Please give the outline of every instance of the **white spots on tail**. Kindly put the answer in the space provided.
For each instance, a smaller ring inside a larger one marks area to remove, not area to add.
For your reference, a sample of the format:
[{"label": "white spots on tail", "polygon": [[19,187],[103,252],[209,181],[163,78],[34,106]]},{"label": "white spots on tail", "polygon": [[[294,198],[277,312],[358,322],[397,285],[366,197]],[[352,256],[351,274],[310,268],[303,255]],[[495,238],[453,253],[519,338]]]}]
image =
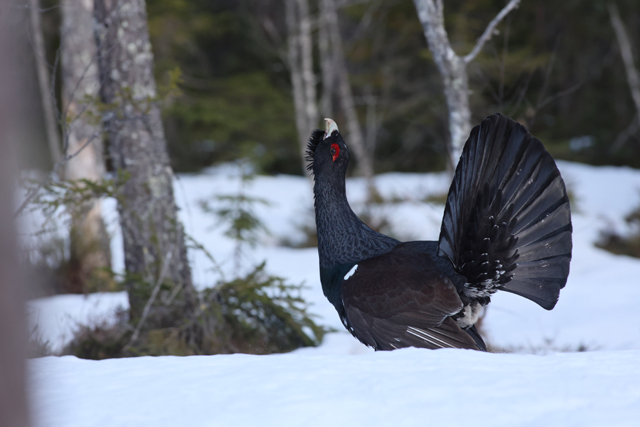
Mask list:
[{"label": "white spots on tail", "polygon": [[358,265],[359,264],[355,264],[344,277],[344,280],[348,280],[350,277],[354,275],[357,269]]}]

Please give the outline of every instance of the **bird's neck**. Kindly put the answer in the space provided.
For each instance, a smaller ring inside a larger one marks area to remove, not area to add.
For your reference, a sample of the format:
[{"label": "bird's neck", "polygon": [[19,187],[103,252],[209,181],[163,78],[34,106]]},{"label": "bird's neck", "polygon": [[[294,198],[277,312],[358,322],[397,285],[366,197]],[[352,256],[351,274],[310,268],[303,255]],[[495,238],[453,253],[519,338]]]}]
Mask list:
[{"label": "bird's neck", "polygon": [[373,230],[361,221],[352,210],[347,200],[344,176],[340,179],[325,179],[321,176],[316,176],[314,188],[316,225],[318,236],[318,248],[321,268],[330,268],[340,264],[355,263],[387,252],[399,242]]}]

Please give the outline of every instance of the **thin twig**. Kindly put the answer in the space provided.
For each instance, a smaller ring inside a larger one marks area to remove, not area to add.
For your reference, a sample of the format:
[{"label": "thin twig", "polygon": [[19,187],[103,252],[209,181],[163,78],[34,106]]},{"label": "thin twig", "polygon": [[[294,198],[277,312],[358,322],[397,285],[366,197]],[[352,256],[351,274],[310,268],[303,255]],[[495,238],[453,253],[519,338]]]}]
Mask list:
[{"label": "thin twig", "polygon": [[637,118],[640,120],[640,73],[634,64],[633,54],[630,41],[625,27],[620,16],[616,3],[612,2],[608,6],[612,25],[614,29],[624,64],[627,77],[627,81],[636,109]]},{"label": "thin twig", "polygon": [[378,0],[372,2],[367,9],[364,15],[360,20],[358,24],[351,37],[351,40],[344,43],[344,48],[345,52],[350,52],[355,44],[361,39],[363,34],[369,29],[373,21],[373,16],[380,8],[382,4],[382,0]]},{"label": "thin twig", "polygon": [[511,0],[498,14],[489,24],[482,35],[477,41],[475,46],[471,52],[463,58],[465,63],[469,63],[474,60],[481,50],[486,42],[493,36],[495,28],[508,13],[519,6],[520,0]]},{"label": "thin twig", "polygon": [[163,263],[161,273],[155,285],[151,295],[144,308],[140,319],[128,343],[123,347],[123,353],[126,352],[137,339],[149,313],[150,309],[158,294],[162,283],[166,275],[167,270],[173,253],[174,246],[172,246],[170,250],[167,254]]},{"label": "thin twig", "polygon": [[101,131],[95,133],[73,154],[64,156],[54,167],[52,171],[35,186],[27,195],[24,200],[14,214],[14,219],[18,217],[31,202],[40,190],[43,187],[50,182],[54,175],[57,175],[64,165],[77,156],[103,132]]},{"label": "thin twig", "polygon": [[500,110],[503,110],[504,98],[505,74],[508,50],[508,46],[510,33],[510,25],[511,21],[510,16],[507,20],[506,27],[504,35],[503,44],[503,53],[500,62],[499,66],[500,70],[499,95],[500,101],[499,100]]},{"label": "thin twig", "polygon": [[185,232],[185,236],[188,241],[197,249],[201,250],[208,259],[209,259],[220,276],[220,279],[223,283],[228,281],[225,276],[224,272],[221,265],[217,262],[213,256],[202,244],[195,240],[192,236]]},{"label": "thin twig", "polygon": [[632,121],[629,126],[628,126],[619,134],[614,142],[609,149],[609,154],[614,154],[619,151],[627,140],[637,132],[640,130],[640,120],[635,116]]},{"label": "thin twig", "polygon": [[551,102],[557,99],[570,94],[576,91],[582,87],[586,83],[586,79],[585,81],[579,82],[568,88],[546,98],[543,101],[536,105],[537,109],[541,109],[542,108]]},{"label": "thin twig", "polygon": [[512,112],[507,115],[512,115],[516,113],[525,98],[527,92],[530,84],[535,73],[535,70],[532,70],[528,75],[520,90],[517,95],[514,95],[516,98],[515,102],[509,102],[513,106],[510,107]]}]

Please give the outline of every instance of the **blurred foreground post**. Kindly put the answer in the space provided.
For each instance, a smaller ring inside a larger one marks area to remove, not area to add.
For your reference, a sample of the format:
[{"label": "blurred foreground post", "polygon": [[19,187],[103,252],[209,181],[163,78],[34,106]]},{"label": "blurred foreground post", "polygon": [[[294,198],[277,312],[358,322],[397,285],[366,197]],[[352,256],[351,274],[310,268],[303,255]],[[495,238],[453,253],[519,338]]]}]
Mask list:
[{"label": "blurred foreground post", "polygon": [[20,92],[26,72],[19,66],[25,61],[19,61],[20,47],[25,47],[17,34],[26,35],[23,31],[26,21],[22,13],[22,9],[12,8],[9,0],[0,0],[0,198],[0,247],[0,427],[28,427],[29,421],[25,376],[26,332],[25,317],[24,284],[19,266],[13,212],[15,208],[13,204],[16,174],[16,148],[24,134],[21,127],[22,97]]}]

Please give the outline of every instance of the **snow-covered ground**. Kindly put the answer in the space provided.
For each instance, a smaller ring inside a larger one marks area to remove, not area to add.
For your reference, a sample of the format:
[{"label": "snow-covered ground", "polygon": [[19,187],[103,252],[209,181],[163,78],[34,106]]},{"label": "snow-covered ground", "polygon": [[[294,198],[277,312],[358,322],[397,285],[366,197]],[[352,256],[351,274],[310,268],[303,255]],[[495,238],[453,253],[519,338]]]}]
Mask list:
[{"label": "snow-covered ground", "polygon": [[[640,317],[636,302],[640,300],[640,260],[610,254],[592,246],[604,227],[624,228],[623,216],[640,203],[640,171],[612,167],[598,168],[560,161],[561,171],[577,203],[573,206],[574,248],[570,278],[555,309],[551,313],[524,299],[505,293],[495,295],[484,320],[485,336],[492,345],[521,351],[548,348],[548,355],[496,354],[449,350],[430,351],[411,349],[388,353],[373,353],[345,333],[331,334],[319,348],[302,349],[287,355],[138,358],[95,362],[70,357],[41,359],[30,362],[38,426],[311,425],[470,425],[635,425],[640,417]],[[313,223],[311,185],[304,177],[257,177],[245,185],[246,194],[266,199],[270,205],[256,205],[256,212],[270,230],[244,260],[246,266],[266,259],[269,272],[308,286],[304,294],[321,323],[343,330],[333,307],[324,298],[319,284],[317,250],[281,247],[282,240],[301,241],[304,236],[297,226]],[[388,220],[392,234],[401,239],[437,240],[444,206],[422,202],[428,196],[446,192],[449,182],[444,174],[393,174],[376,177],[381,195],[399,202],[377,207],[370,214]],[[227,276],[233,276],[232,243],[216,225],[216,219],[200,209],[199,201],[217,194],[236,194],[241,182],[235,169],[225,167],[209,169],[205,174],[180,176],[175,187],[182,218],[188,233],[205,246],[221,264]],[[29,302],[32,322],[54,349],[61,349],[76,325],[108,319],[116,306],[126,306],[126,295],[122,294],[53,297]],[[190,253],[196,286],[212,286],[218,278],[204,254]],[[122,271],[122,251],[113,200],[105,203],[113,236],[114,269]],[[348,182],[347,192],[355,211],[361,211],[365,184],[356,178]],[[599,351],[559,354],[553,350],[582,347]]]},{"label": "snow-covered ground", "polygon": [[491,354],[462,350],[437,350],[405,349],[392,352],[381,352],[356,356],[316,354],[310,351],[268,356],[236,355],[143,358],[88,361],[70,357],[41,359],[30,362],[35,382],[35,405],[40,426],[78,427],[249,426],[506,426],[596,426],[637,427],[640,414],[640,372],[637,367],[639,350],[555,354],[544,356],[513,354]]}]

